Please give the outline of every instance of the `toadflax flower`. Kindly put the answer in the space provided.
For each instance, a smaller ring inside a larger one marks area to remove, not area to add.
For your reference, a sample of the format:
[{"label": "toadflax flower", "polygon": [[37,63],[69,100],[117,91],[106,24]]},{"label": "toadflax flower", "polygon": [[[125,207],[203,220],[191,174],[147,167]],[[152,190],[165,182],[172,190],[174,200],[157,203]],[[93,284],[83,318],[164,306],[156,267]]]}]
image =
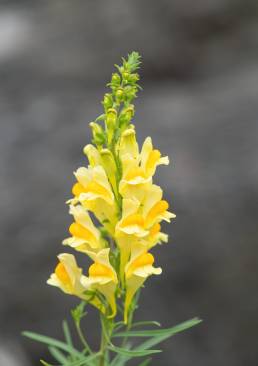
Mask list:
[{"label": "toadflax flower", "polygon": [[103,100],[104,113],[90,123],[93,136],[92,143],[86,145],[83,150],[88,160],[88,164],[80,167],[74,172],[76,180],[72,188],[73,197],[67,201],[69,205],[69,211],[73,218],[69,230],[70,236],[63,241],[64,245],[84,254],[93,261],[88,270],[88,276],[82,274],[82,270],[77,265],[73,256],[69,254],[63,254],[59,256],[60,262],[48,283],[59,287],[65,292],[79,297],[92,304],[108,317],[114,317],[117,313],[118,302],[124,309],[124,320],[128,321],[128,315],[134,296],[145,280],[152,274],[160,274],[162,269],[153,267],[154,258],[150,251],[156,245],[168,241],[168,235],[162,232],[161,225],[162,221],[169,221],[176,216],[169,211],[169,204],[163,197],[162,189],[152,182],[158,165],[169,165],[169,159],[153,146],[151,137],[146,137],[140,149],[137,140],[135,128],[132,122],[135,112],[132,102],[136,95],[139,88],[137,82],[139,78],[136,70],[139,65],[138,55],[133,53],[127,61],[123,59],[123,66],[118,67],[119,73],[114,73],[110,83],[111,93],[106,93]]},{"label": "toadflax flower", "polygon": [[[68,229],[70,236],[62,241],[67,250],[74,251],[79,256],[83,268],[79,267],[73,254],[65,253],[58,255],[58,262],[47,283],[52,286],[57,287],[66,294],[72,295],[80,299],[80,304],[71,312],[79,338],[83,346],[83,351],[75,350],[67,321],[63,323],[65,342],[27,332],[28,337],[48,344],[51,354],[59,364],[68,365],[122,366],[133,357],[147,356],[160,351],[150,348],[178,332],[197,324],[201,321],[196,318],[172,328],[154,330],[156,329],[131,330],[140,323],[133,323],[133,316],[136,309],[141,288],[149,277],[162,274],[162,268],[154,266],[155,259],[151,249],[159,244],[168,243],[168,235],[162,231],[162,221],[170,222],[176,215],[170,211],[171,198],[164,200],[162,188],[154,183],[157,166],[169,164],[169,159],[153,146],[151,137],[147,137],[140,148],[137,139],[133,122],[135,114],[133,102],[140,88],[138,84],[139,78],[137,71],[140,64],[140,55],[134,51],[117,67],[117,72],[113,73],[109,84],[110,92],[105,94],[102,103],[104,112],[89,124],[92,131],[92,142],[84,147],[83,151],[89,161],[74,172],[76,180],[72,186],[72,197],[67,201],[72,221]],[[101,338],[99,351],[94,352],[89,345],[81,328],[81,320],[87,313],[84,308],[91,304],[99,313],[101,324]],[[146,337],[150,338],[134,348],[131,336]],[[139,364],[144,365],[149,364],[149,358]],[[117,338],[122,340],[119,346],[115,345]],[[157,325],[157,323],[147,321],[148,325]],[[41,360],[42,365],[51,365]]]}]

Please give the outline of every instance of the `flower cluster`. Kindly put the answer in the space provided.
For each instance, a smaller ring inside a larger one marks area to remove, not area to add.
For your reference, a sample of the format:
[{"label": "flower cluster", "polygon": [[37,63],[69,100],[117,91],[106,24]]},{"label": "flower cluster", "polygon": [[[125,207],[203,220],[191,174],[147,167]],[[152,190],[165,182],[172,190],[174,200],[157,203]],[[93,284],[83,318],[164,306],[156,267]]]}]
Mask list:
[{"label": "flower cluster", "polygon": [[161,274],[161,268],[154,268],[154,256],[149,251],[156,245],[167,241],[167,235],[161,231],[161,220],[169,221],[176,216],[168,211],[169,203],[162,198],[162,189],[153,183],[153,177],[158,165],[169,165],[168,157],[163,157],[159,151],[153,148],[151,137],[147,137],[140,150],[137,142],[135,128],[132,122],[134,114],[134,107],[132,102],[140,88],[138,84],[139,76],[136,71],[140,63],[138,54],[134,52],[123,60],[122,66],[116,66],[118,70],[112,76],[111,81],[108,85],[111,89],[110,93],[105,94],[103,101],[104,113],[90,124],[93,136],[93,144],[86,145],[84,150],[89,162],[88,167],[81,167],[74,172],[76,182],[72,188],[73,197],[68,201],[69,211],[73,218],[73,222],[69,228],[70,237],[64,240],[63,244],[87,255],[93,262],[89,267],[87,276],[78,266],[74,255],[65,253],[58,255],[59,262],[47,283],[58,287],[66,293],[76,296],[95,306],[108,317],[115,317],[117,310],[117,302],[121,301],[124,307],[124,321],[127,322],[131,303],[136,293],[148,277],[153,274]]}]

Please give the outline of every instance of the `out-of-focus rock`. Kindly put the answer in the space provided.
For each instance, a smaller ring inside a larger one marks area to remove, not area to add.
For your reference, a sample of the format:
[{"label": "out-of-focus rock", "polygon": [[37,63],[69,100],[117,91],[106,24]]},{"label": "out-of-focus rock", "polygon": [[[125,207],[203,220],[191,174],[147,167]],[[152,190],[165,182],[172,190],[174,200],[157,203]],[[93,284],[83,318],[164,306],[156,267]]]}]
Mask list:
[{"label": "out-of-focus rock", "polygon": [[0,348],[0,365],[3,366],[28,366],[29,362],[20,346],[11,341],[12,342],[7,343],[6,341],[0,340],[1,343]]},{"label": "out-of-focus rock", "polygon": [[[166,326],[197,315],[205,319],[204,325],[165,344],[165,353],[157,358],[159,364],[180,366],[188,364],[203,366],[257,366],[257,348],[257,258],[258,132],[257,1],[188,0],[92,1],[43,1],[14,1],[2,2],[0,8],[0,129],[1,203],[0,236],[1,244],[0,267],[0,337],[14,339],[24,328],[60,338],[62,319],[69,314],[69,309],[76,301],[47,286],[45,282],[56,262],[56,254],[64,250],[60,244],[66,236],[70,218],[64,202],[69,197],[73,181],[72,172],[79,166],[86,163],[81,151],[90,138],[87,122],[96,117],[101,111],[100,101],[104,92],[103,82],[109,78],[112,64],[131,49],[138,49],[144,56],[143,92],[137,105],[135,121],[140,142],[146,134],[153,136],[154,144],[171,157],[172,167],[158,169],[156,183],[165,187],[165,194],[177,216],[176,224],[168,227],[172,242],[158,251],[156,262],[163,267],[163,275],[150,281],[146,286],[138,316],[145,320],[155,318]],[[34,365],[46,348],[27,340],[24,344]],[[94,315],[85,320],[86,329],[90,329],[91,343],[97,348],[98,332]]]}]

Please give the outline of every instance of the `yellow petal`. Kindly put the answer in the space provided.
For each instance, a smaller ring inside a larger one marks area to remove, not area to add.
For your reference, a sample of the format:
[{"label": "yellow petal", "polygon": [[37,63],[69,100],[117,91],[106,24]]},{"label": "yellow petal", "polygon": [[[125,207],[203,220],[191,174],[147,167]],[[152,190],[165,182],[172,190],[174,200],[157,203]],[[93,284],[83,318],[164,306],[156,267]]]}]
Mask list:
[{"label": "yellow petal", "polygon": [[99,151],[91,144],[89,144],[85,146],[83,150],[84,154],[87,156],[89,163],[91,167],[94,167],[98,165],[101,165],[101,159]]},{"label": "yellow petal", "polygon": [[138,145],[136,139],[135,130],[131,128],[124,131],[121,137],[120,145],[119,148],[119,152],[120,158],[127,154],[134,158],[137,158],[139,154]]}]

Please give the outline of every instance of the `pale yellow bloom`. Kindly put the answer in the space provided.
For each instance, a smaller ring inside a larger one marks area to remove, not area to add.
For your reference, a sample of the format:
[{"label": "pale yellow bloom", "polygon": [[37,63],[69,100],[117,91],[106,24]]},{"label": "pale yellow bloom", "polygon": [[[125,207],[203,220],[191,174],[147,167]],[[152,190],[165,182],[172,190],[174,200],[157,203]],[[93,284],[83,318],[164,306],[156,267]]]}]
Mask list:
[{"label": "pale yellow bloom", "polygon": [[142,202],[141,202],[134,198],[133,199],[127,198],[123,199],[123,213],[121,219],[116,226],[116,233],[117,237],[124,235],[133,235],[136,237],[141,238],[145,237],[150,234],[150,232],[154,225],[164,220],[169,222],[171,218],[175,218],[174,214],[168,211],[169,204],[166,202],[168,201],[162,200],[162,192],[161,188],[155,185],[151,185],[149,189],[145,191],[145,196]]},{"label": "pale yellow bloom", "polygon": [[98,150],[94,145],[90,144],[89,144],[85,146],[83,150],[84,154],[87,156],[89,163],[90,166],[93,167],[97,166],[102,164],[101,158]]},{"label": "pale yellow bloom", "polygon": [[114,203],[114,196],[107,177],[105,171],[102,166],[99,165],[94,167],[87,167],[89,168],[83,167],[79,168],[74,174],[78,181],[73,188],[73,192],[80,202],[87,200],[92,201],[90,200],[95,200],[99,198],[104,200],[107,203],[111,205]]},{"label": "pale yellow bloom", "polygon": [[141,245],[134,245],[132,249],[130,261],[127,264],[125,268],[126,290],[125,306],[124,319],[125,323],[127,323],[128,313],[129,307],[134,296],[137,291],[142,285],[149,276],[153,274],[158,275],[162,272],[161,268],[157,268],[153,267],[154,259],[153,255],[145,251]]},{"label": "pale yellow bloom", "polygon": [[116,226],[116,235],[117,237],[125,235],[133,235],[136,237],[143,237],[148,235],[148,231],[145,228],[145,221],[143,216],[141,213],[141,202],[136,199],[131,199],[127,198],[123,200],[122,217]]},{"label": "pale yellow bloom", "polygon": [[82,274],[82,269],[78,267],[74,256],[70,254],[64,253],[58,256],[59,262],[56,267],[54,274],[53,272],[47,282],[50,285],[58,287],[64,292],[68,294],[77,296],[83,299],[87,298],[84,293],[89,288],[82,285],[81,281],[84,276]]},{"label": "pale yellow bloom", "polygon": [[139,244],[144,245],[146,251],[162,241],[167,242],[168,238],[166,234],[160,232],[160,227],[159,223],[163,220],[170,221],[170,219],[175,217],[175,215],[168,211],[169,204],[164,200],[162,200],[162,192],[161,188],[155,185],[151,185],[148,189],[145,189],[145,196],[142,202],[141,202],[134,198],[132,199],[127,198],[123,199],[123,203],[122,216],[121,220],[117,223],[115,231],[116,239],[118,245],[120,249],[121,256],[120,263],[120,274],[122,281],[124,268],[130,256],[131,249],[134,244]]},{"label": "pale yellow bloom", "polygon": [[124,131],[122,134],[120,142],[119,147],[118,146],[120,158],[123,158],[123,156],[128,155],[135,159],[138,159],[139,154],[139,150],[137,141],[136,140],[136,136],[134,128],[134,126],[132,126],[132,127]]},{"label": "pale yellow bloom", "polygon": [[[144,141],[141,152],[139,155],[138,146],[136,141],[134,129],[129,129],[124,132],[121,138],[119,153],[123,168],[123,175],[119,187],[120,194],[124,197],[135,197],[141,200],[142,198],[141,194],[152,181],[152,177],[155,173],[157,166],[162,164],[167,165],[170,163],[168,157],[161,157],[159,150],[153,149],[151,137],[147,137]],[[143,189],[137,190],[138,187]]]},{"label": "pale yellow bloom", "polygon": [[86,252],[91,258],[94,262],[89,268],[89,277],[83,279],[82,283],[86,282],[86,284],[89,284],[91,288],[95,289],[105,296],[111,308],[112,312],[113,313],[109,316],[113,318],[116,314],[116,309],[115,292],[117,285],[118,281],[116,272],[110,263],[109,256],[110,248],[106,248],[101,250],[97,253],[89,251]]},{"label": "pale yellow bloom", "polygon": [[89,163],[91,167],[99,166],[103,167],[110,183],[116,193],[117,193],[117,185],[116,178],[117,170],[113,155],[112,154],[110,150],[106,149],[101,149],[100,151],[90,144],[89,144],[84,147],[84,152],[87,156]]},{"label": "pale yellow bloom", "polygon": [[67,201],[73,204],[80,202],[85,208],[94,213],[94,214],[101,224],[103,224],[112,235],[117,218],[117,208],[115,204],[114,196],[106,174],[104,168],[98,165],[96,166],[87,168],[83,167],[79,168],[75,173],[75,175],[78,181],[73,187],[72,192],[74,195],[74,199]]},{"label": "pale yellow bloom", "polygon": [[89,214],[86,209],[79,205],[76,206],[70,205],[70,214],[73,215],[75,221],[70,225],[69,230],[71,236],[63,241],[63,245],[68,245],[77,250],[84,253],[88,250],[98,251],[105,246],[105,242],[101,237],[99,230],[95,226],[92,221]]}]

